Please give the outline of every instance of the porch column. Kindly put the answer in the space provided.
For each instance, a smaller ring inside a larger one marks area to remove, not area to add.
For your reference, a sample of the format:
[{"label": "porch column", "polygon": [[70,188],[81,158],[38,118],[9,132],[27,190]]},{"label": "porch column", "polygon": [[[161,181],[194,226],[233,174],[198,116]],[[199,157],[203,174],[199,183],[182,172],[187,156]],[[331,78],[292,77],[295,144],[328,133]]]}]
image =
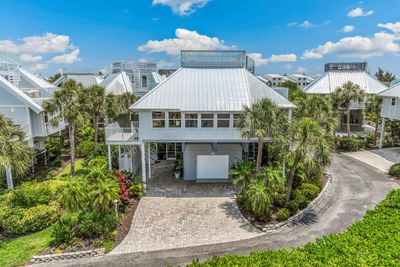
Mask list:
[{"label": "porch column", "polygon": [[289,109],[288,112],[288,122],[290,123],[292,119],[292,109]]},{"label": "porch column", "polygon": [[[383,117],[382,119],[381,130],[379,144],[379,149],[382,149],[383,147],[384,142],[385,130],[385,118]],[[378,127],[378,125],[375,126]]]},{"label": "porch column", "polygon": [[148,143],[148,147],[147,151],[148,155],[147,154],[148,158],[148,174],[150,180],[152,178],[151,169],[151,153],[150,155],[151,149],[150,144],[152,143]]},{"label": "porch column", "polygon": [[8,189],[14,189],[13,179],[11,169],[10,167],[6,167],[6,171],[7,185]]},{"label": "porch column", "polygon": [[108,147],[108,158],[109,170],[112,170],[112,162],[111,149],[111,145],[106,146]]},{"label": "porch column", "polygon": [[143,188],[146,189],[146,169],[145,152],[145,146],[143,141],[141,144],[141,158],[142,172],[142,176]]}]

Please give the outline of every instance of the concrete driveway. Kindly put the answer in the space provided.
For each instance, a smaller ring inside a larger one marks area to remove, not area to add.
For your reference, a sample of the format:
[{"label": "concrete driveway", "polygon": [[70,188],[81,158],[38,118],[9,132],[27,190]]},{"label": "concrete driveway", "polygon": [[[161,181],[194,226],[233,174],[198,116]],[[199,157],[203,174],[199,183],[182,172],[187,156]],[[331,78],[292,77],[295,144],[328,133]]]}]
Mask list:
[{"label": "concrete driveway", "polygon": [[256,250],[275,249],[300,246],[330,233],[338,233],[343,231],[357,220],[361,219],[368,209],[373,209],[377,203],[384,199],[386,194],[391,190],[398,187],[398,184],[378,170],[364,163],[342,154],[336,154],[330,170],[334,177],[333,181],[319,205],[313,210],[306,214],[301,221],[275,232],[263,234],[250,238],[237,241],[214,244],[145,252],[138,252],[114,255],[107,255],[102,257],[65,262],[54,263],[53,266],[128,266],[149,266],[184,265],[195,259],[205,260],[217,255],[224,255],[225,253],[246,254]]}]

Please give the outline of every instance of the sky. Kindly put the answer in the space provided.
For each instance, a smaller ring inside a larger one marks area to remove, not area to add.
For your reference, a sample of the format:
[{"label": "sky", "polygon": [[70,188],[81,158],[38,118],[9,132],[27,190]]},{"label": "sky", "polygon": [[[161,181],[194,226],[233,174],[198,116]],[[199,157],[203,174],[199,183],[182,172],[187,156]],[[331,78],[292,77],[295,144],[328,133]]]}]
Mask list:
[{"label": "sky", "polygon": [[0,50],[14,54],[28,70],[48,76],[57,73],[61,68],[74,69],[98,69],[108,72],[113,61],[128,60],[158,63],[159,68],[179,68],[179,54],[181,49],[236,49],[245,50],[256,61],[256,74],[277,73],[304,73],[313,75],[322,73],[325,62],[368,61],[370,72],[375,72],[379,66],[400,76],[400,0],[367,0],[363,1],[349,0],[328,1],[324,0],[250,0],[246,1],[234,0],[119,0],[109,1],[73,0],[65,1],[43,0],[30,1],[12,0],[1,3],[0,20]]}]

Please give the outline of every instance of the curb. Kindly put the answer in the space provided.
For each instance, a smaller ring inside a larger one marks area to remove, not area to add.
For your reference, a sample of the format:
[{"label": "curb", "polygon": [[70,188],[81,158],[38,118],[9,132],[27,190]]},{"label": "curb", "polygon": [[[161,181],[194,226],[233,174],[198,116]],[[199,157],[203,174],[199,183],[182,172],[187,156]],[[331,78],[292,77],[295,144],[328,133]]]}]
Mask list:
[{"label": "curb", "polygon": [[92,250],[76,252],[75,252],[56,254],[52,254],[35,256],[31,259],[30,263],[33,264],[37,264],[54,262],[66,260],[70,260],[77,259],[94,257],[103,256],[105,252],[104,251],[103,249],[96,249]]},{"label": "curb", "polygon": [[272,232],[276,231],[282,228],[283,227],[288,226],[297,222],[305,215],[313,210],[321,203],[322,199],[330,184],[332,184],[333,176],[331,173],[325,173],[326,177],[327,177],[327,181],[324,187],[318,196],[312,201],[311,201],[307,207],[296,214],[292,216],[285,221],[277,224],[268,224],[260,227],[256,227],[258,228],[263,232],[269,233]]}]

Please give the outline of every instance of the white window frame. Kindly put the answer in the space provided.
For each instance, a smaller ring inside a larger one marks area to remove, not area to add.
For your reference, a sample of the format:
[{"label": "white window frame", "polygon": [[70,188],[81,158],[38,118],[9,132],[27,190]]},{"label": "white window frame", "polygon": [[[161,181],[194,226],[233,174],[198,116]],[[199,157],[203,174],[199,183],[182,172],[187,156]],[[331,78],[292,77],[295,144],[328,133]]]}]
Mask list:
[{"label": "white window frame", "polygon": [[[183,127],[188,128],[192,128],[194,129],[199,127],[199,114],[194,112],[187,112],[189,113],[184,113],[184,118],[185,126]],[[187,125],[187,121],[195,121],[196,123],[196,127],[188,127]],[[186,118],[186,115],[196,115],[196,118],[194,119],[191,118],[189,119]]]},{"label": "white window frame", "polygon": [[[162,111],[152,111],[151,115],[152,117],[152,128],[166,128],[166,112]],[[154,118],[154,113],[161,113],[163,114],[163,118]],[[154,122],[157,122],[155,121],[159,122],[163,122],[163,126],[155,126]]]},{"label": "white window frame", "polygon": [[[215,126],[215,122],[214,124],[215,118],[215,114],[213,113],[201,113],[200,116],[200,127],[203,128],[207,129],[208,128],[214,128]],[[212,126],[210,127],[203,127],[203,121],[210,121],[212,122]],[[203,115],[209,115],[212,117],[210,118],[203,118]]]},{"label": "white window frame", "polygon": [[[168,128],[182,128],[182,113],[180,112],[168,112]],[[171,118],[171,116],[169,116],[173,113],[179,114],[179,118]],[[171,125],[171,122],[179,122],[179,126],[177,126],[173,123]]]},{"label": "white window frame", "polygon": [[[217,117],[216,120],[217,118],[216,127],[219,128],[230,128],[231,126],[231,117],[232,117],[230,113],[217,113]],[[219,126],[219,122],[221,122],[219,121],[224,122],[228,121],[228,126],[226,127]],[[230,117],[226,118],[220,118],[218,117],[222,115],[227,115]]]}]

